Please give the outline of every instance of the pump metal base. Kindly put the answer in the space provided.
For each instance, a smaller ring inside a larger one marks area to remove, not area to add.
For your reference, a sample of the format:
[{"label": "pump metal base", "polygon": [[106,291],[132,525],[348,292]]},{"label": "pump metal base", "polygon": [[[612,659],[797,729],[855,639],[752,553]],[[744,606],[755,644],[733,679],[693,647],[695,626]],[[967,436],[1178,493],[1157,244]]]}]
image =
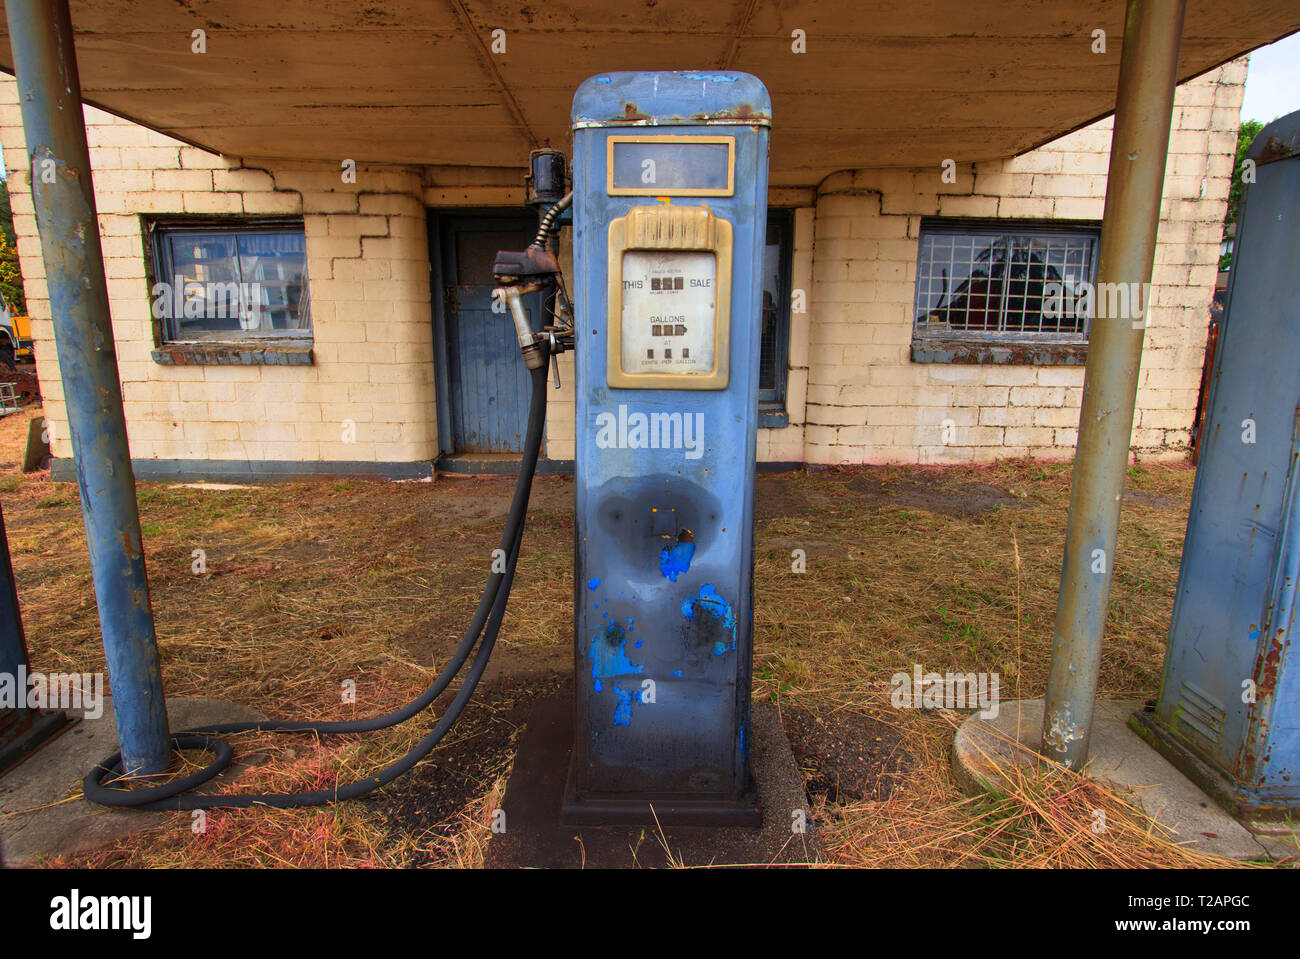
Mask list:
[{"label": "pump metal base", "polygon": [[705,799],[697,797],[630,798],[616,797],[579,797],[572,791],[573,775],[571,770],[561,813],[561,822],[565,825],[726,826],[761,827],[762,819],[756,791],[752,789],[737,799]]},{"label": "pump metal base", "polygon": [[0,711],[0,773],[17,764],[53,737],[78,720],[69,717],[61,711],[27,709],[22,711],[5,709]]},{"label": "pump metal base", "polygon": [[1154,710],[1144,709],[1130,717],[1128,727],[1236,819],[1247,822],[1252,829],[1268,832],[1270,824],[1287,824],[1300,808],[1300,790],[1293,790],[1289,796],[1265,793],[1237,780],[1206,761],[1180,737],[1158,718]]}]

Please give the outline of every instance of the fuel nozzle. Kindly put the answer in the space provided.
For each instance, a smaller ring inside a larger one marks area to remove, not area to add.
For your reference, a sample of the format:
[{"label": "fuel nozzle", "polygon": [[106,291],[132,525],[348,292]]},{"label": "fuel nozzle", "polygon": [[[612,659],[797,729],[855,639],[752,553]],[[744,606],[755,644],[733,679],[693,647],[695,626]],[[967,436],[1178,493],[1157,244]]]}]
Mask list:
[{"label": "fuel nozzle", "polygon": [[527,369],[534,370],[545,365],[548,353],[549,337],[533,330],[522,301],[524,296],[539,291],[550,292],[554,290],[560,270],[554,255],[549,250],[529,248],[523,251],[499,251],[493,267],[494,277],[499,285],[494,291],[494,299],[505,302],[513,319],[522,355]]}]

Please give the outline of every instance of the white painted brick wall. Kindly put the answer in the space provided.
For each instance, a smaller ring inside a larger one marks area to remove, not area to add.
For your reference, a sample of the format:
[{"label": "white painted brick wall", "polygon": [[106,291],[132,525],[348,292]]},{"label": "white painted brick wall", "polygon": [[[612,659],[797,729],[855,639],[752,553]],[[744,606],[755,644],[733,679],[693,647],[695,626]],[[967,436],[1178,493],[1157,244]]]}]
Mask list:
[{"label": "white painted brick wall", "polygon": [[[523,194],[516,170],[361,167],[355,184],[345,184],[332,166],[229,161],[86,107],[102,239],[133,457],[167,458],[415,461],[435,457],[437,445],[425,206],[521,206]],[[787,394],[788,428],[759,430],[759,460],[823,463],[984,461],[1017,454],[1068,459],[1076,439],[1084,370],[1076,367],[914,364],[910,358],[917,243],[922,215],[1098,220],[1102,215],[1112,120],[1103,120],[1014,159],[958,166],[955,184],[941,183],[938,170],[841,170],[812,190],[773,194],[773,204],[805,203],[795,213],[792,287],[803,294],[806,311],[791,316]],[[155,364],[140,214],[201,213],[303,216],[312,296],[316,365],[309,367],[180,367]],[[1194,412],[1245,73],[1242,60],[1178,88],[1156,257],[1152,311],[1143,360],[1133,441],[1140,456],[1182,456]],[[0,137],[11,172],[9,183],[48,416],[54,423],[56,456],[70,454],[14,82],[0,80]],[[574,456],[573,356],[560,358],[563,389],[551,392],[546,454],[559,460]],[[356,426],[356,443],[342,442],[344,421]],[[571,267],[568,232],[562,238],[562,264]]]},{"label": "white painted brick wall", "polygon": [[[89,107],[84,108],[132,457],[137,459],[334,460],[409,462],[432,459],[437,453],[427,240],[420,171],[393,167],[358,168],[355,184],[343,184],[339,171],[327,165],[256,167],[210,154]],[[167,366],[151,360],[154,343],[140,214],[219,213],[304,216],[315,342],[313,366]],[[47,415],[54,425],[54,455],[71,456],[44,274],[31,201],[24,136],[12,78],[0,81],[0,143],[4,148],[27,295]],[[345,421],[355,424],[355,443],[344,442]]]},{"label": "white painted brick wall", "polygon": [[[835,173],[820,184],[815,210],[812,267],[803,456],[789,458],[824,464],[891,462],[935,463],[985,461],[1010,456],[1069,459],[1076,441],[1083,368],[921,363],[910,362],[913,286],[921,215],[1099,220],[1102,216],[1113,119],[1104,120],[1010,160],[958,166],[956,184],[941,183],[939,170],[860,170]],[[1133,439],[1134,452],[1142,457],[1175,458],[1185,455],[1197,397],[1245,72],[1244,61],[1236,61],[1178,88],[1168,164]]]}]

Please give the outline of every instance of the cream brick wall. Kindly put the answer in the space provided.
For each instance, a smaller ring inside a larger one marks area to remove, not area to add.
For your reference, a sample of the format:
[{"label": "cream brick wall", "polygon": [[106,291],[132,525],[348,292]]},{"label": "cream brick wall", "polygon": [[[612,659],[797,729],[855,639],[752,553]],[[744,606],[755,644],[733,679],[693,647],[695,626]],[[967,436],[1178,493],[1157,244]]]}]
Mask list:
[{"label": "cream brick wall", "polygon": [[[85,117],[132,458],[171,459],[416,462],[434,458],[437,448],[426,221],[421,171],[395,167],[359,167],[354,185],[343,182],[339,167],[234,160],[213,155],[86,106]],[[271,214],[303,217],[314,334],[314,366],[160,366],[149,355],[154,347],[142,214]],[[28,174],[28,159],[13,79],[0,82],[0,139],[5,159],[47,418],[52,421],[55,457],[72,455]]]},{"label": "cream brick wall", "polygon": [[[219,158],[94,109],[85,108],[100,224],[133,457],[167,459],[422,462],[438,455],[425,208],[522,207],[524,193],[515,169],[361,167],[355,184],[343,184],[338,167]],[[796,208],[792,287],[803,294],[805,312],[792,312],[787,393],[788,427],[758,431],[759,461],[820,463],[983,461],[1021,455],[1058,459],[1073,455],[1082,389],[1083,367],[912,363],[910,353],[918,235],[922,216],[1101,219],[1112,122],[1104,120],[1011,160],[958,166],[957,183],[942,184],[939,170],[856,170],[832,174],[814,190],[774,190],[769,203]],[[170,366],[155,364],[141,214],[299,214],[304,219],[315,339],[313,366]],[[1177,93],[1133,443],[1141,456],[1181,456],[1186,448],[1196,400],[1245,73],[1242,59],[1181,87]],[[70,454],[14,82],[0,80],[0,126],[48,417],[53,421],[56,457]],[[550,392],[546,456],[572,459],[575,441],[572,354],[560,358],[562,389]],[[570,239],[562,234],[562,263],[571,277]],[[355,424],[355,443],[343,442],[346,422]]]},{"label": "cream brick wall", "polygon": [[[1015,158],[999,162],[958,165],[957,183],[943,184],[940,170],[860,170],[835,173],[819,186],[815,212],[810,308],[811,315],[802,457],[769,456],[824,464],[981,462],[1011,456],[1069,459],[1076,441],[1084,371],[1082,367],[913,363],[910,358],[918,236],[923,216],[1100,220],[1102,216],[1112,123],[1108,118]],[[1187,449],[1196,403],[1246,69],[1244,58],[1178,88],[1176,97],[1146,336],[1132,441],[1135,455],[1154,458],[1182,457]],[[766,431],[759,450],[771,450],[781,431]]]}]

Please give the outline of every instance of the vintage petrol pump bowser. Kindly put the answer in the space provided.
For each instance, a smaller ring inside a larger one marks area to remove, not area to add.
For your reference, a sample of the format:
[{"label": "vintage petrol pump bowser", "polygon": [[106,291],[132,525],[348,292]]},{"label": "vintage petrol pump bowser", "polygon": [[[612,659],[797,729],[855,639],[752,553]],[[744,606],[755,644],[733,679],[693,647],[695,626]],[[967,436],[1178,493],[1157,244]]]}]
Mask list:
[{"label": "vintage petrol pump bowser", "polygon": [[759,815],[749,765],[754,476],[760,335],[760,286],[765,237],[770,100],[759,79],[735,72],[606,73],[586,80],[574,97],[573,204],[576,325],[575,741],[564,805],[564,820],[574,823],[758,823]]}]

